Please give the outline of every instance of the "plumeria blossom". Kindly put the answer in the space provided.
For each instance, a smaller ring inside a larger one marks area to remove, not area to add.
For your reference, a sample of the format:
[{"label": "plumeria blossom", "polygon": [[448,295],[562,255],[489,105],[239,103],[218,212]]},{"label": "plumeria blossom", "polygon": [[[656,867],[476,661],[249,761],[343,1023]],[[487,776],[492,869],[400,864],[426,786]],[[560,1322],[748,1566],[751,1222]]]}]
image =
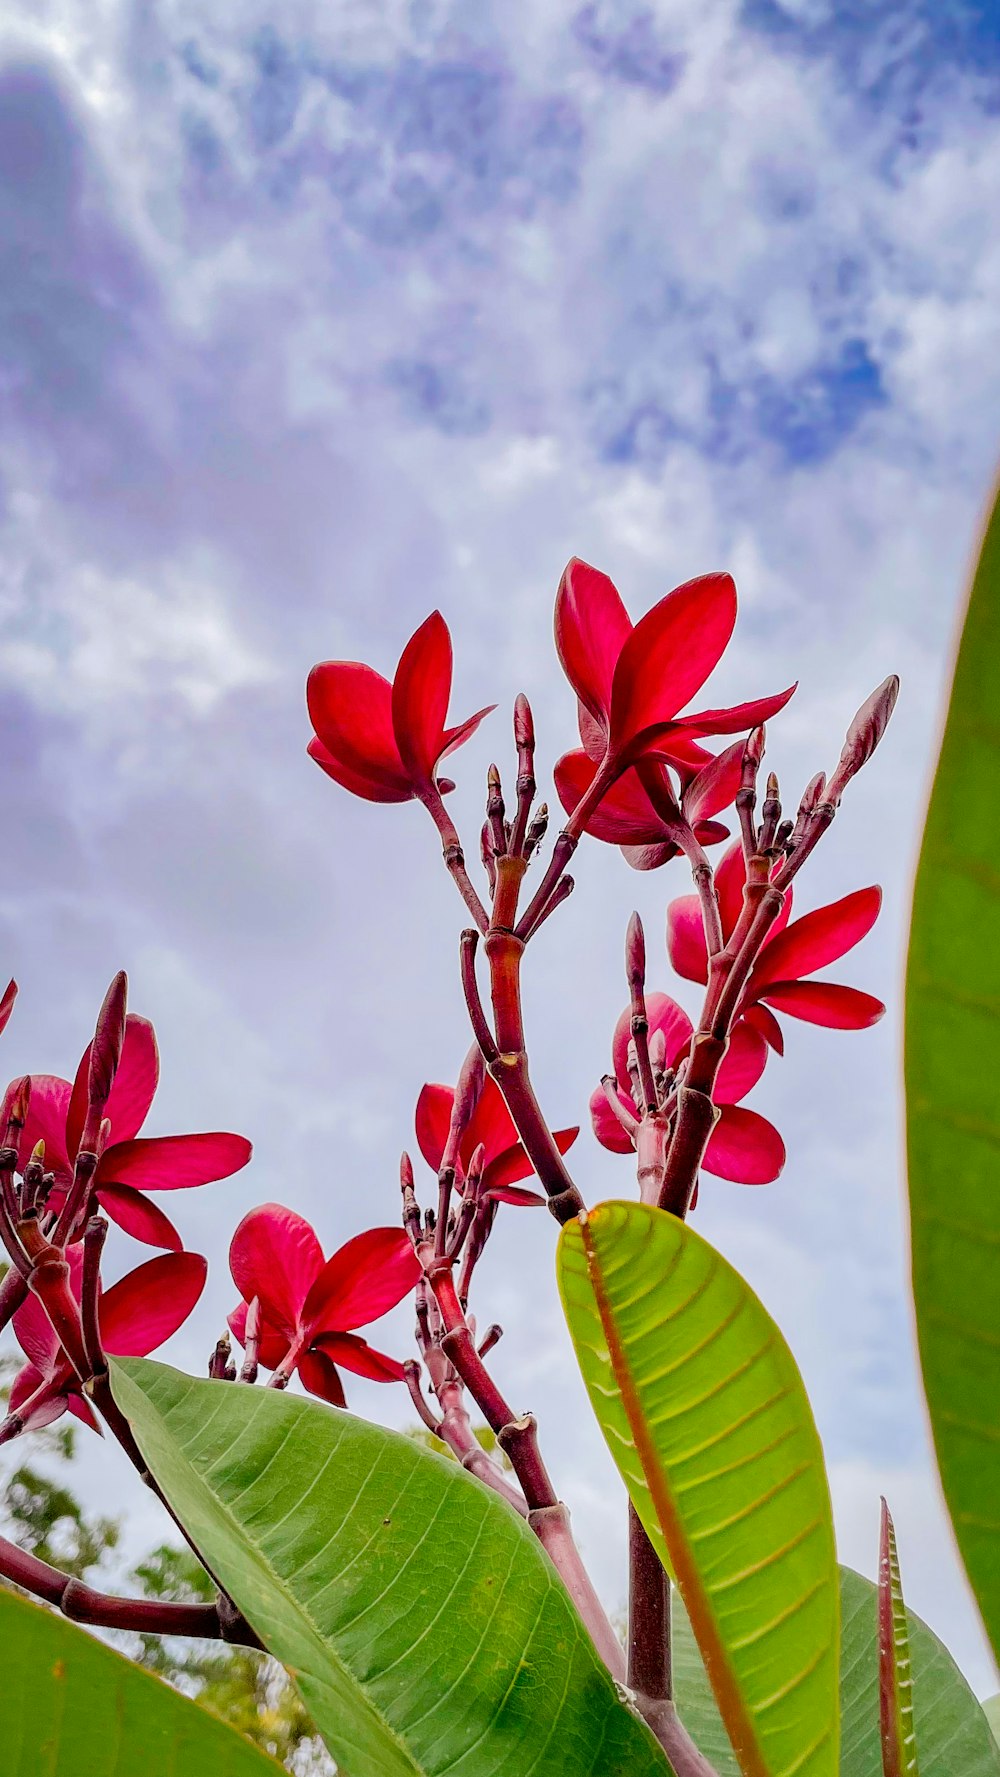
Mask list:
[{"label": "plumeria blossom", "polygon": [[[882,1002],[869,994],[846,985],[808,979],[815,971],[837,961],[863,939],[875,923],[881,904],[881,889],[872,885],[790,922],[791,890],[748,979],[738,1011],[778,1053],[783,1052],[782,1030],[772,1011],[780,1011],[815,1024],[841,1029],[864,1029],[876,1023],[886,1010]],[[667,941],[672,966],[683,978],[704,984],[708,978],[708,959],[700,906],[696,894],[675,899],[668,908]],[[728,850],[715,873],[723,935],[728,941],[741,912],[746,874],[742,848],[738,843]]]},{"label": "plumeria blossom", "polygon": [[683,768],[701,769],[709,756],[695,744],[705,736],[749,731],[772,716],[786,704],[795,688],[747,704],[684,715],[679,714],[717,666],[733,633],[737,611],[736,585],[727,573],[708,574],[679,585],[633,625],[611,578],[574,557],[562,575],[555,607],[555,638],[559,658],[579,701],[581,738],[585,752],[596,762],[608,757],[621,767],[649,753]]},{"label": "plumeria blossom", "polygon": [[[481,1194],[490,1200],[518,1205],[544,1205],[544,1196],[519,1186],[519,1181],[532,1175],[533,1167],[520,1141],[500,1089],[487,1074],[474,1109],[460,1141],[454,1185],[461,1195],[468,1167],[479,1145],[484,1149]],[[416,1107],[416,1136],[422,1156],[437,1173],[447,1143],[456,1089],[433,1083],[423,1086]],[[561,1153],[567,1152],[580,1132],[578,1126],[554,1132],[554,1140]]]},{"label": "plumeria blossom", "polygon": [[[142,1017],[128,1014],[121,1057],[104,1113],[112,1126],[94,1177],[96,1196],[109,1218],[137,1240],[177,1252],[183,1249],[181,1238],[165,1214],[142,1193],[168,1191],[222,1180],[244,1167],[252,1155],[251,1143],[239,1135],[221,1132],[140,1138],[138,1133],[150,1109],[160,1072],[154,1027]],[[19,1145],[19,1163],[22,1171],[39,1139],[45,1140],[44,1166],[56,1179],[48,1204],[60,1208],[70,1182],[85,1123],[91,1046],[87,1046],[73,1082],[50,1075],[32,1075],[29,1109]]]},{"label": "plumeria blossom", "polygon": [[0,1034],[4,1030],[11,1016],[18,991],[17,982],[12,978],[6,988],[0,1001]]},{"label": "plumeria blossom", "polygon": [[[739,1103],[762,1077],[768,1050],[761,1034],[743,1022],[734,1031],[718,1075],[713,1098],[721,1111],[702,1162],[705,1171],[734,1182],[754,1185],[774,1182],[784,1166],[785,1149],[779,1132],[766,1118]],[[663,1035],[667,1068],[674,1070],[685,1057],[693,1034],[693,1024],[684,1009],[667,994],[653,993],[645,995],[650,1040],[658,1031]],[[601,1145],[616,1153],[631,1153],[634,1145],[613,1110],[602,1087],[591,1095],[590,1106],[593,1130]],[[625,1008],[616,1025],[612,1047],[613,1068],[621,1104],[637,1119],[640,1114],[633,1099],[628,1057],[631,1029],[631,1008]]]},{"label": "plumeria blossom", "polygon": [[446,727],[452,680],[453,660],[450,633],[440,612],[433,612],[406,645],[391,683],[369,666],[351,661],[328,661],[313,667],[307,683],[307,705],[315,736],[306,750],[328,775],[351,792],[375,802],[401,802],[438,793],[446,786],[436,776],[440,760],[463,744],[495,706],[488,706],[454,727]]},{"label": "plumeria blossom", "polygon": [[[700,845],[711,845],[729,837],[729,829],[711,817],[732,805],[740,786],[744,742],[742,738],[716,757],[705,754],[705,763],[673,763],[680,785],[679,797],[667,769],[652,759],[626,769],[607,791],[586,821],[584,830],[594,838],[619,845],[627,861],[638,870],[652,870],[678,855],[677,828],[681,818],[691,829]],[[600,766],[582,748],[566,753],[557,763],[554,773],[555,789],[567,814],[572,814],[592,784]]]},{"label": "plumeria blossom", "polygon": [[354,1330],[381,1317],[400,1302],[414,1287],[421,1270],[409,1239],[401,1228],[376,1227],[357,1235],[326,1260],[314,1228],[296,1212],[270,1202],[249,1212],[236,1229],[230,1248],[230,1270],[243,1300],[229,1317],[229,1327],[240,1344],[246,1346],[248,1310],[255,1298],[259,1301],[260,1325],[259,1362],[287,1378],[295,1369],[307,1391],[342,1408],[346,1403],[337,1365],[373,1381],[399,1381],[405,1374],[402,1364],[368,1345]]},{"label": "plumeria blossom", "polygon": [[[100,1295],[98,1312],[101,1342],[106,1354],[119,1357],[144,1357],[159,1347],[183,1325],[201,1297],[207,1273],[207,1261],[197,1253],[165,1253],[139,1266]],[[68,1411],[98,1431],[99,1425],[40,1302],[31,1294],[13,1316],[13,1330],[28,1361],[13,1380],[8,1410],[17,1414],[25,1429],[38,1429]],[[66,1249],[70,1288],[75,1299],[80,1301],[84,1251],[79,1244]]]}]

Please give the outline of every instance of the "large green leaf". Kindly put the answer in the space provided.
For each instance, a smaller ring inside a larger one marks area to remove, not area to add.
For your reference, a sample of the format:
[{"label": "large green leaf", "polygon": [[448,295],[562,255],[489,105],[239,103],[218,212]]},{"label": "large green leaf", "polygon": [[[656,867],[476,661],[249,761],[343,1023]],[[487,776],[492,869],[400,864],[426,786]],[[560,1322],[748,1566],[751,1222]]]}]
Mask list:
[{"label": "large green leaf", "polygon": [[641,1203],[610,1202],[563,1229],[559,1253],[560,1285],[572,1335],[593,1406],[646,1532],[677,1579],[732,1741],[747,1777],[828,1777],[837,1770],[837,1677],[838,1585],[830,1500],[820,1444],[798,1370],[778,1330],[744,1280],[710,1245],[676,1218]]},{"label": "large green leaf", "polygon": [[1000,504],[985,535],[960,645],[943,743],[930,803],[915,887],[906,992],[906,1082],[913,1287],[922,1370],[940,1473],[959,1546],[995,1652],[1000,1653],[1000,698]]},{"label": "large green leaf", "polygon": [[[913,1683],[915,1729],[919,1748],[921,1777],[1000,1777],[1000,1752],[993,1740],[985,1712],[945,1647],[919,1617],[908,1611],[907,1619]],[[840,1777],[882,1777],[878,1680],[877,1606],[876,1587],[853,1570],[841,1568],[841,1611],[842,1633],[840,1678],[842,1717]],[[674,1674],[678,1706],[685,1725],[720,1777],[739,1777],[692,1632],[681,1609],[674,1607]]]},{"label": "large green leaf", "polygon": [[991,1697],[984,1703],[983,1707],[995,1739],[1000,1743],[1000,1694]]},{"label": "large green leaf", "polygon": [[0,1586],[0,1644],[3,1680],[0,1707],[0,1777],[181,1777],[280,1777],[281,1767],[222,1722],[71,1623]]},{"label": "large green leaf", "polygon": [[517,1513],[461,1469],[396,1434],[301,1397],[267,1389],[196,1380],[148,1360],[117,1360],[112,1385],[152,1473],[208,1564],[271,1651],[292,1672],[320,1732],[344,1773],[356,1777],[576,1777],[665,1777],[667,1762],[642,1722],[622,1703],[554,1569]]}]

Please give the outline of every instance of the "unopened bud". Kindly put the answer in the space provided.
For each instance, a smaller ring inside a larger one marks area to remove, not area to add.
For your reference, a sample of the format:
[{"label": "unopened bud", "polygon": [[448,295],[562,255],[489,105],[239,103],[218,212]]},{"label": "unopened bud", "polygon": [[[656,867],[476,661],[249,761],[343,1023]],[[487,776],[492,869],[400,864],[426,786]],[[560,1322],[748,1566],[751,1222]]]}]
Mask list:
[{"label": "unopened bud", "polygon": [[649,1040],[649,1052],[651,1065],[656,1072],[663,1072],[666,1068],[666,1041],[663,1029],[657,1028],[652,1033]]},{"label": "unopened bud", "polygon": [[44,1138],[40,1138],[33,1147],[31,1157],[31,1161],[44,1167],[45,1149],[45,1143]]},{"label": "unopened bud", "polygon": [[475,1149],[470,1159],[468,1171],[468,1183],[474,1188],[482,1176],[485,1167],[486,1155],[485,1143],[480,1142]]},{"label": "unopened bud", "polygon": [[448,794],[454,791],[456,787],[456,781],[446,777],[438,777],[436,781],[437,787],[439,791],[442,795]]},{"label": "unopened bud", "polygon": [[400,1163],[400,1184],[403,1191],[414,1191],[414,1174],[412,1162],[409,1155],[404,1151],[401,1156]]},{"label": "unopened bud", "polygon": [[549,814],[547,805],[543,803],[539,805],[528,826],[525,838],[525,856],[529,857],[541,842],[547,829]]},{"label": "unopened bud", "polygon": [[22,1128],[26,1122],[30,1104],[32,1087],[30,1076],[24,1076],[18,1081],[12,1083],[7,1092],[7,1121],[8,1127]]},{"label": "unopened bud", "polygon": [[766,799],[771,802],[778,802],[780,799],[780,793],[779,782],[777,776],[774,772],[770,772],[767,779],[766,792]]},{"label": "unopened bud", "polygon": [[847,784],[871,756],[883,735],[895,706],[899,689],[898,675],[889,675],[858,710],[849,727],[839,762],[830,780],[826,799],[834,806],[838,805]]},{"label": "unopened bud", "polygon": [[762,724],[750,733],[745,744],[742,759],[744,778],[750,774],[750,782],[759,768],[765,753],[766,727]]},{"label": "unopened bud", "polygon": [[452,1124],[464,1129],[468,1124],[479,1100],[485,1080],[485,1063],[478,1044],[474,1044],[468,1052],[461,1068],[455,1092],[452,1113]]},{"label": "unopened bud", "polygon": [[824,794],[826,787],[826,778],[825,773],[819,772],[810,781],[803,793],[798,810],[798,815],[801,820],[811,814],[824,798]]},{"label": "unopened bud", "polygon": [[641,991],[644,986],[646,969],[646,954],[643,925],[638,911],[632,913],[628,924],[625,947],[626,976],[630,986]]},{"label": "unopened bud", "polygon": [[495,763],[491,763],[488,769],[488,792],[491,797],[499,796],[501,792],[501,779],[498,767]]},{"label": "unopened bud", "polygon": [[124,971],[120,971],[113,980],[104,999],[98,1018],[91,1050],[88,1078],[88,1104],[91,1117],[100,1113],[107,1103],[118,1067],[125,1038],[128,982]]},{"label": "unopened bud", "polygon": [[530,705],[526,696],[521,692],[514,701],[513,726],[515,743],[519,750],[533,750],[535,744],[534,723]]}]

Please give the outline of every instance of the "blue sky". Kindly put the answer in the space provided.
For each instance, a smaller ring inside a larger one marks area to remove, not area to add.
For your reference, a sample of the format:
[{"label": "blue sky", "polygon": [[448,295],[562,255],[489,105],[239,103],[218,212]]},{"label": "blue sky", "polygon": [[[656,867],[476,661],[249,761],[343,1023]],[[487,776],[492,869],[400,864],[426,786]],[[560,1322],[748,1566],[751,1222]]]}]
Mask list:
[{"label": "blue sky", "polygon": [[[1000,131],[1000,36],[996,6],[704,0],[491,6],[424,0],[274,7],[46,0],[8,12],[0,45],[0,674],[11,859],[0,907],[3,958],[23,989],[6,1041],[9,1071],[72,1071],[108,978],[121,965],[162,1040],[158,1128],[237,1127],[256,1142],[253,1171],[177,1206],[187,1239],[214,1259],[208,1294],[177,1355],[198,1368],[231,1301],[223,1257],[229,1231],[250,1204],[277,1196],[313,1215],[328,1245],[395,1212],[395,1164],[424,1078],[452,1079],[467,1043],[454,962],[461,917],[416,809],[354,805],[305,760],[304,676],[315,659],[345,655],[390,670],[415,623],[440,605],[456,638],[458,712],[530,693],[546,768],[572,740],[572,704],[551,652],[551,602],[565,558],[578,552],[613,574],[635,614],[691,573],[728,566],[741,587],[739,638],[717,679],[719,700],[802,681],[772,740],[772,761],[792,792],[836,756],[846,719],[888,670],[904,678],[894,727],[802,885],[806,906],[877,879],[886,885],[885,917],[849,969],[855,983],[898,1000],[908,888],[960,586],[998,450],[1000,263],[994,223]],[[894,1505],[908,1591],[984,1691],[997,1688],[936,1502],[906,1303],[897,1018],[859,1037],[798,1029],[754,1099],[784,1130],[790,1162],[767,1192],[716,1184],[704,1192],[701,1228],[744,1268],[785,1330],[806,1374],[827,1448],[845,1558],[872,1571],[879,1492]],[[654,986],[669,986],[659,933],[684,871],[640,879],[595,845],[587,849],[574,898],[537,946],[528,991],[536,1074],[555,1124],[584,1118],[621,1002],[620,939],[633,904],[647,920]],[[514,1400],[538,1412],[552,1462],[611,1604],[623,1595],[620,1497],[573,1372],[550,1281],[553,1226],[510,1215],[484,1268],[482,1313],[507,1325],[497,1370]],[[488,759],[507,756],[502,710],[461,757],[455,807],[472,835]],[[629,1173],[583,1135],[576,1153],[588,1197],[627,1190]],[[406,1401],[361,1385],[358,1408],[406,1422]],[[154,1534],[148,1503],[134,1501],[135,1544]],[[541,1338],[526,1323],[544,1300]]]}]

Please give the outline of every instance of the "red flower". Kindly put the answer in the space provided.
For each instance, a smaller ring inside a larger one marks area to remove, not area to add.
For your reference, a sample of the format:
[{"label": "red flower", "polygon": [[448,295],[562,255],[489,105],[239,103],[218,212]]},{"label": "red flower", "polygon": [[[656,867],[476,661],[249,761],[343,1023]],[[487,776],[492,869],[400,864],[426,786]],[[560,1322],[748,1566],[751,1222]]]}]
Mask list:
[{"label": "red flower", "polygon": [[[766,1118],[738,1104],[762,1077],[768,1051],[761,1035],[744,1023],[736,1027],[720,1069],[712,1098],[721,1110],[702,1164],[707,1172],[743,1184],[767,1184],[777,1178],[784,1164],[785,1150],[780,1134]],[[688,1014],[669,995],[654,993],[645,996],[650,1037],[658,1030],[664,1035],[667,1066],[674,1070],[685,1055],[694,1030]],[[634,1145],[613,1112],[602,1087],[591,1095],[590,1106],[593,1131],[603,1147],[619,1153],[630,1153]],[[639,1117],[633,1098],[627,1060],[631,1031],[630,1008],[625,1009],[617,1023],[611,1048],[620,1101],[633,1116]]]},{"label": "red flower", "polygon": [[[769,1007],[830,1028],[857,1029],[872,1026],[884,1014],[884,1004],[871,995],[848,986],[804,979],[846,954],[871,930],[881,906],[881,889],[872,885],[788,923],[791,907],[790,890],[747,983],[738,1010],[780,1054],[783,1050],[782,1032]],[[707,952],[698,897],[690,894],[673,901],[668,908],[667,941],[671,962],[679,975],[704,984],[708,979]],[[734,929],[742,906],[746,868],[741,845],[735,845],[725,854],[716,874],[723,934],[727,940]]]},{"label": "red flower", "polygon": [[[134,1269],[100,1296],[99,1321],[102,1345],[109,1355],[143,1357],[158,1348],[183,1324],[201,1297],[208,1265],[201,1255],[187,1252],[163,1254]],[[13,1329],[28,1361],[15,1378],[10,1394],[9,1411],[18,1413],[26,1429],[42,1427],[69,1411],[96,1430],[98,1423],[39,1300],[31,1294],[13,1316]],[[66,1249],[72,1294],[80,1301],[84,1249],[79,1244]]]},{"label": "red flower", "polygon": [[[673,802],[701,845],[717,843],[729,836],[729,829],[710,817],[732,804],[740,786],[744,740],[739,740],[715,758],[697,748],[705,763],[692,762],[684,766],[673,760],[681,785],[680,801],[665,767],[647,759],[640,769],[629,767],[606,792],[585,824],[585,831],[595,838],[619,845],[627,861],[638,870],[653,870],[679,853],[675,821],[670,820],[669,809]],[[599,765],[582,748],[565,754],[556,764],[554,775],[556,791],[567,814],[572,814],[595,778]],[[660,792],[654,804],[646,784],[659,785]]]},{"label": "red flower", "polygon": [[[482,1188],[485,1196],[495,1201],[521,1205],[541,1205],[546,1200],[537,1193],[517,1187],[519,1181],[532,1175],[533,1167],[517,1136],[517,1132],[502,1095],[492,1077],[487,1074],[473,1113],[461,1139],[455,1185],[460,1194],[463,1189],[466,1171],[479,1144],[485,1148]],[[416,1108],[416,1135],[421,1154],[434,1171],[438,1172],[448,1137],[455,1089],[441,1084],[427,1084],[421,1089]],[[561,1154],[566,1152],[579,1134],[579,1126],[554,1132],[554,1139]]]},{"label": "red flower", "polygon": [[327,1261],[313,1228],[297,1213],[272,1202],[250,1211],[237,1228],[230,1247],[230,1270],[244,1300],[228,1318],[235,1339],[245,1346],[247,1309],[256,1296],[261,1314],[260,1361],[266,1368],[290,1374],[296,1368],[306,1390],[340,1407],[346,1403],[336,1365],[378,1382],[403,1379],[403,1365],[369,1346],[354,1330],[384,1315],[407,1295],[420,1276],[420,1266],[407,1235],[398,1228],[374,1228],[352,1238]]},{"label": "red flower", "polygon": [[649,752],[682,765],[704,763],[705,755],[690,746],[702,736],[750,730],[774,715],[789,699],[795,686],[778,695],[737,706],[680,717],[677,712],[697,693],[718,663],[734,630],[737,606],[735,583],[727,573],[709,574],[685,583],[668,594],[633,626],[614,584],[607,576],[574,557],[562,575],[555,607],[555,638],[559,658],[581,705],[581,739],[588,754],[598,762],[607,754],[623,765]]},{"label": "red flower", "polygon": [[[143,1018],[129,1013],[121,1058],[104,1114],[111,1122],[110,1140],[100,1158],[94,1181],[98,1200],[110,1218],[133,1237],[151,1245],[182,1251],[182,1240],[165,1214],[143,1196],[142,1191],[166,1191],[218,1181],[240,1170],[251,1159],[251,1144],[242,1136],[220,1132],[136,1139],[154,1097],[160,1067],[153,1025]],[[20,1141],[19,1164],[23,1171],[39,1138],[45,1141],[45,1168],[56,1176],[50,1204],[58,1209],[70,1181],[85,1122],[90,1045],[79,1063],[74,1083],[49,1075],[32,1075],[29,1111]]]},{"label": "red flower", "polygon": [[440,613],[434,612],[418,629],[404,648],[392,683],[364,664],[344,661],[323,662],[312,669],[307,684],[307,707],[316,735],[307,748],[311,757],[339,784],[358,795],[375,802],[401,802],[437,791],[436,771],[440,760],[466,741],[494,706],[487,707],[453,728],[445,727],[452,680],[452,649],[449,631]]},{"label": "red flower", "polygon": [[[18,992],[17,982],[12,978],[0,999],[0,1034],[9,1021]],[[0,1140],[2,1140],[2,1132],[0,1132]]]}]

